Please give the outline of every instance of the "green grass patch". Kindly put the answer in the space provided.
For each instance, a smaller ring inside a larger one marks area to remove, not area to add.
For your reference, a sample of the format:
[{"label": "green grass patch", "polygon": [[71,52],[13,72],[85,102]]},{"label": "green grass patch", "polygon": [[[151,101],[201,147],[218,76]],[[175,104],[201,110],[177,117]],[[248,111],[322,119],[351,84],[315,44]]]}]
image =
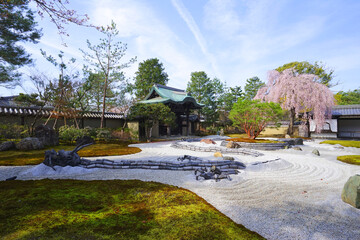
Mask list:
[{"label": "green grass patch", "polygon": [[204,200],[188,190],[155,182],[144,182],[137,180],[123,181],[119,180],[103,181],[53,180],[46,179],[38,181],[0,181],[0,197],[1,201],[0,210],[0,239],[7,239],[264,239],[259,235],[234,222],[218,211]]},{"label": "green grass patch", "polygon": [[338,144],[345,147],[353,147],[360,148],[360,141],[344,140],[327,140],[320,143],[321,144],[331,144],[333,145]]},{"label": "green grass patch", "polygon": [[231,138],[248,138],[248,135],[246,134],[225,134],[225,135],[230,137]]},{"label": "green grass patch", "polygon": [[[44,158],[44,154],[45,150],[49,150],[54,149],[57,151],[63,149],[68,151],[73,150],[76,146],[62,145],[47,148],[42,150],[22,151],[17,150],[7,151],[0,152],[0,165],[7,166],[35,165],[43,162]],[[79,151],[78,153],[80,157],[112,156],[132,154],[137,153],[141,151],[141,149],[134,147],[128,147],[129,143],[98,143],[85,148]]]},{"label": "green grass patch", "polygon": [[338,156],[337,159],[337,160],[350,164],[356,165],[360,165],[360,155],[346,155],[342,156]]}]

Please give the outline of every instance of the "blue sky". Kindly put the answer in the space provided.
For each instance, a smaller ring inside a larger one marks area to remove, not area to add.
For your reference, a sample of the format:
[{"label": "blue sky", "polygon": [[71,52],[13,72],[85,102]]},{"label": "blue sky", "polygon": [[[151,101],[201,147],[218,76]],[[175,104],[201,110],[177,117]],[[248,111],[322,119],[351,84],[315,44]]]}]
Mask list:
[{"label": "blue sky", "polygon": [[[107,26],[114,19],[120,32],[118,40],[128,44],[128,48],[124,61],[136,55],[138,60],[132,67],[126,70],[126,76],[132,79],[139,63],[150,58],[157,58],[162,62],[169,77],[169,86],[185,89],[191,73],[195,71],[204,71],[212,78],[217,77],[229,86],[244,86],[247,79],[257,75],[262,81],[267,81],[267,72],[289,62],[296,61],[322,62],[335,71],[335,80],[341,84],[332,88],[333,92],[352,90],[360,87],[360,0],[305,0],[301,1],[295,0],[208,0],[96,0],[70,0],[70,8],[89,15],[91,24]],[[82,69],[82,54],[78,48],[86,50],[86,39],[96,44],[102,35],[94,29],[70,25],[66,27],[70,37],[60,38],[54,25],[45,19],[37,19],[43,34],[39,44],[25,44],[26,49],[34,57],[37,70],[54,77],[58,75],[56,69],[44,60],[40,53],[40,48],[53,55],[57,55],[60,50],[64,51],[66,57],[75,57],[78,63],[75,67]],[[34,90],[24,74],[24,88],[8,89],[0,88],[0,95],[5,96],[25,92],[29,93]],[[34,71],[27,67],[22,70],[26,73]],[[68,47],[62,45],[63,40]]]}]

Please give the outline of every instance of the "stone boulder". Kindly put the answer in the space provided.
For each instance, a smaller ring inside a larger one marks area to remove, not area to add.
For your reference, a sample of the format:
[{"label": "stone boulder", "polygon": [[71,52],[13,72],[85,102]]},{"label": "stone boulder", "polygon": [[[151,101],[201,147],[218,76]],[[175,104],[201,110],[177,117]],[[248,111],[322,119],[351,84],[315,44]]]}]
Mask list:
[{"label": "stone boulder", "polygon": [[224,131],[225,130],[221,129],[219,134],[220,136],[224,136]]},{"label": "stone boulder", "polygon": [[231,141],[229,141],[226,146],[226,148],[240,148],[240,145],[238,143]]},{"label": "stone boulder", "polygon": [[16,147],[15,143],[12,141],[7,141],[1,144],[0,145],[0,152],[3,151],[12,150],[10,149],[15,149]]},{"label": "stone boulder", "polygon": [[210,144],[216,144],[213,140],[209,139],[203,139],[199,142],[203,143]]},{"label": "stone boulder", "polygon": [[301,138],[294,138],[293,141],[294,139],[294,144],[297,145],[303,145],[303,139]]},{"label": "stone boulder", "polygon": [[317,149],[315,149],[311,152],[315,155],[320,156],[319,150]]},{"label": "stone boulder", "polygon": [[222,153],[218,152],[215,152],[214,155],[214,157],[223,157]]},{"label": "stone boulder", "polygon": [[301,138],[279,138],[281,139],[276,139],[279,141],[288,143],[290,145],[303,145],[303,139]]},{"label": "stone boulder", "polygon": [[225,147],[226,147],[226,146],[228,142],[229,141],[222,141],[220,144],[220,146]]},{"label": "stone boulder", "polygon": [[349,178],[344,187],[342,191],[341,197],[343,201],[347,203],[356,208],[359,208],[360,210],[360,173]]},{"label": "stone boulder", "polygon": [[225,156],[224,155],[223,160],[227,160],[234,161],[235,160],[234,157],[229,156]]},{"label": "stone boulder", "polygon": [[290,138],[279,138],[281,139],[277,139],[277,141],[284,142],[288,144],[290,146],[296,145],[295,144],[295,140]]},{"label": "stone boulder", "polygon": [[292,147],[293,150],[301,151],[303,150],[299,147]]},{"label": "stone boulder", "polygon": [[44,146],[55,146],[59,145],[59,139],[57,134],[55,130],[46,125],[42,124],[42,125],[37,126],[34,131],[36,137],[42,142]]},{"label": "stone boulder", "polygon": [[44,147],[44,146],[43,142],[38,139],[39,138],[33,137],[23,138],[19,143],[16,144],[16,148],[19,150],[27,151],[30,150],[34,150],[43,149]]}]

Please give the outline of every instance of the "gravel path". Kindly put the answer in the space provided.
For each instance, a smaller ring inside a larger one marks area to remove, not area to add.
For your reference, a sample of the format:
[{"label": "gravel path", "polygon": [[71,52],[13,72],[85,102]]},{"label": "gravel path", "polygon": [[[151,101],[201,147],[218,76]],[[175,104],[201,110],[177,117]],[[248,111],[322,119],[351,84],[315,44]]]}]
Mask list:
[{"label": "gravel path", "polygon": [[[300,146],[304,151],[297,151],[292,149],[273,151],[259,151],[265,155],[257,157],[226,154],[246,164],[247,168],[237,175],[232,175],[233,181],[224,180],[217,182],[212,180],[202,181],[196,181],[192,171],[145,170],[135,169],[122,170],[104,169],[85,169],[78,167],[57,168],[56,172],[44,165],[16,167],[0,167],[0,180],[17,175],[20,180],[49,178],[90,180],[101,179],[139,179],[145,181],[155,181],[182,187],[193,191],[236,222],[242,224],[249,229],[257,232],[268,239],[337,239],[360,239],[360,210],[352,207],[341,200],[341,192],[345,183],[350,176],[360,173],[360,166],[349,165],[336,160],[336,156],[343,155],[360,154],[360,149],[352,148],[341,149],[331,145],[320,145],[316,142],[305,142],[305,146]],[[213,153],[205,152],[196,153],[188,150],[176,149],[170,147],[171,142],[136,144],[143,151],[133,155],[105,157],[114,160],[126,159],[175,161],[178,157],[186,154],[208,159],[214,159]],[[315,147],[320,151],[321,156],[316,156],[311,153]],[[272,160],[280,158],[279,160],[257,165],[252,164]]]}]

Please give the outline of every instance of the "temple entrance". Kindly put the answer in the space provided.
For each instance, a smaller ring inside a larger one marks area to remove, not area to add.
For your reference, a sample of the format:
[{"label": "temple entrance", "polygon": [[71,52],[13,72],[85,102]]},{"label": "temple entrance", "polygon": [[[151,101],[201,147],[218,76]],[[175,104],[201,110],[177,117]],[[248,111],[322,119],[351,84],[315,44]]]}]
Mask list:
[{"label": "temple entrance", "polygon": [[174,135],[180,135],[187,136],[195,133],[195,122],[199,120],[190,114],[192,110],[198,109],[202,109],[203,105],[196,102],[194,98],[183,90],[165,86],[159,84],[155,84],[150,91],[150,93],[139,103],[151,104],[158,103],[162,103],[170,107],[171,111],[175,113],[176,116],[175,125],[170,127],[170,131],[168,130],[168,126],[159,125],[158,130],[159,136],[164,136],[169,134]]}]

